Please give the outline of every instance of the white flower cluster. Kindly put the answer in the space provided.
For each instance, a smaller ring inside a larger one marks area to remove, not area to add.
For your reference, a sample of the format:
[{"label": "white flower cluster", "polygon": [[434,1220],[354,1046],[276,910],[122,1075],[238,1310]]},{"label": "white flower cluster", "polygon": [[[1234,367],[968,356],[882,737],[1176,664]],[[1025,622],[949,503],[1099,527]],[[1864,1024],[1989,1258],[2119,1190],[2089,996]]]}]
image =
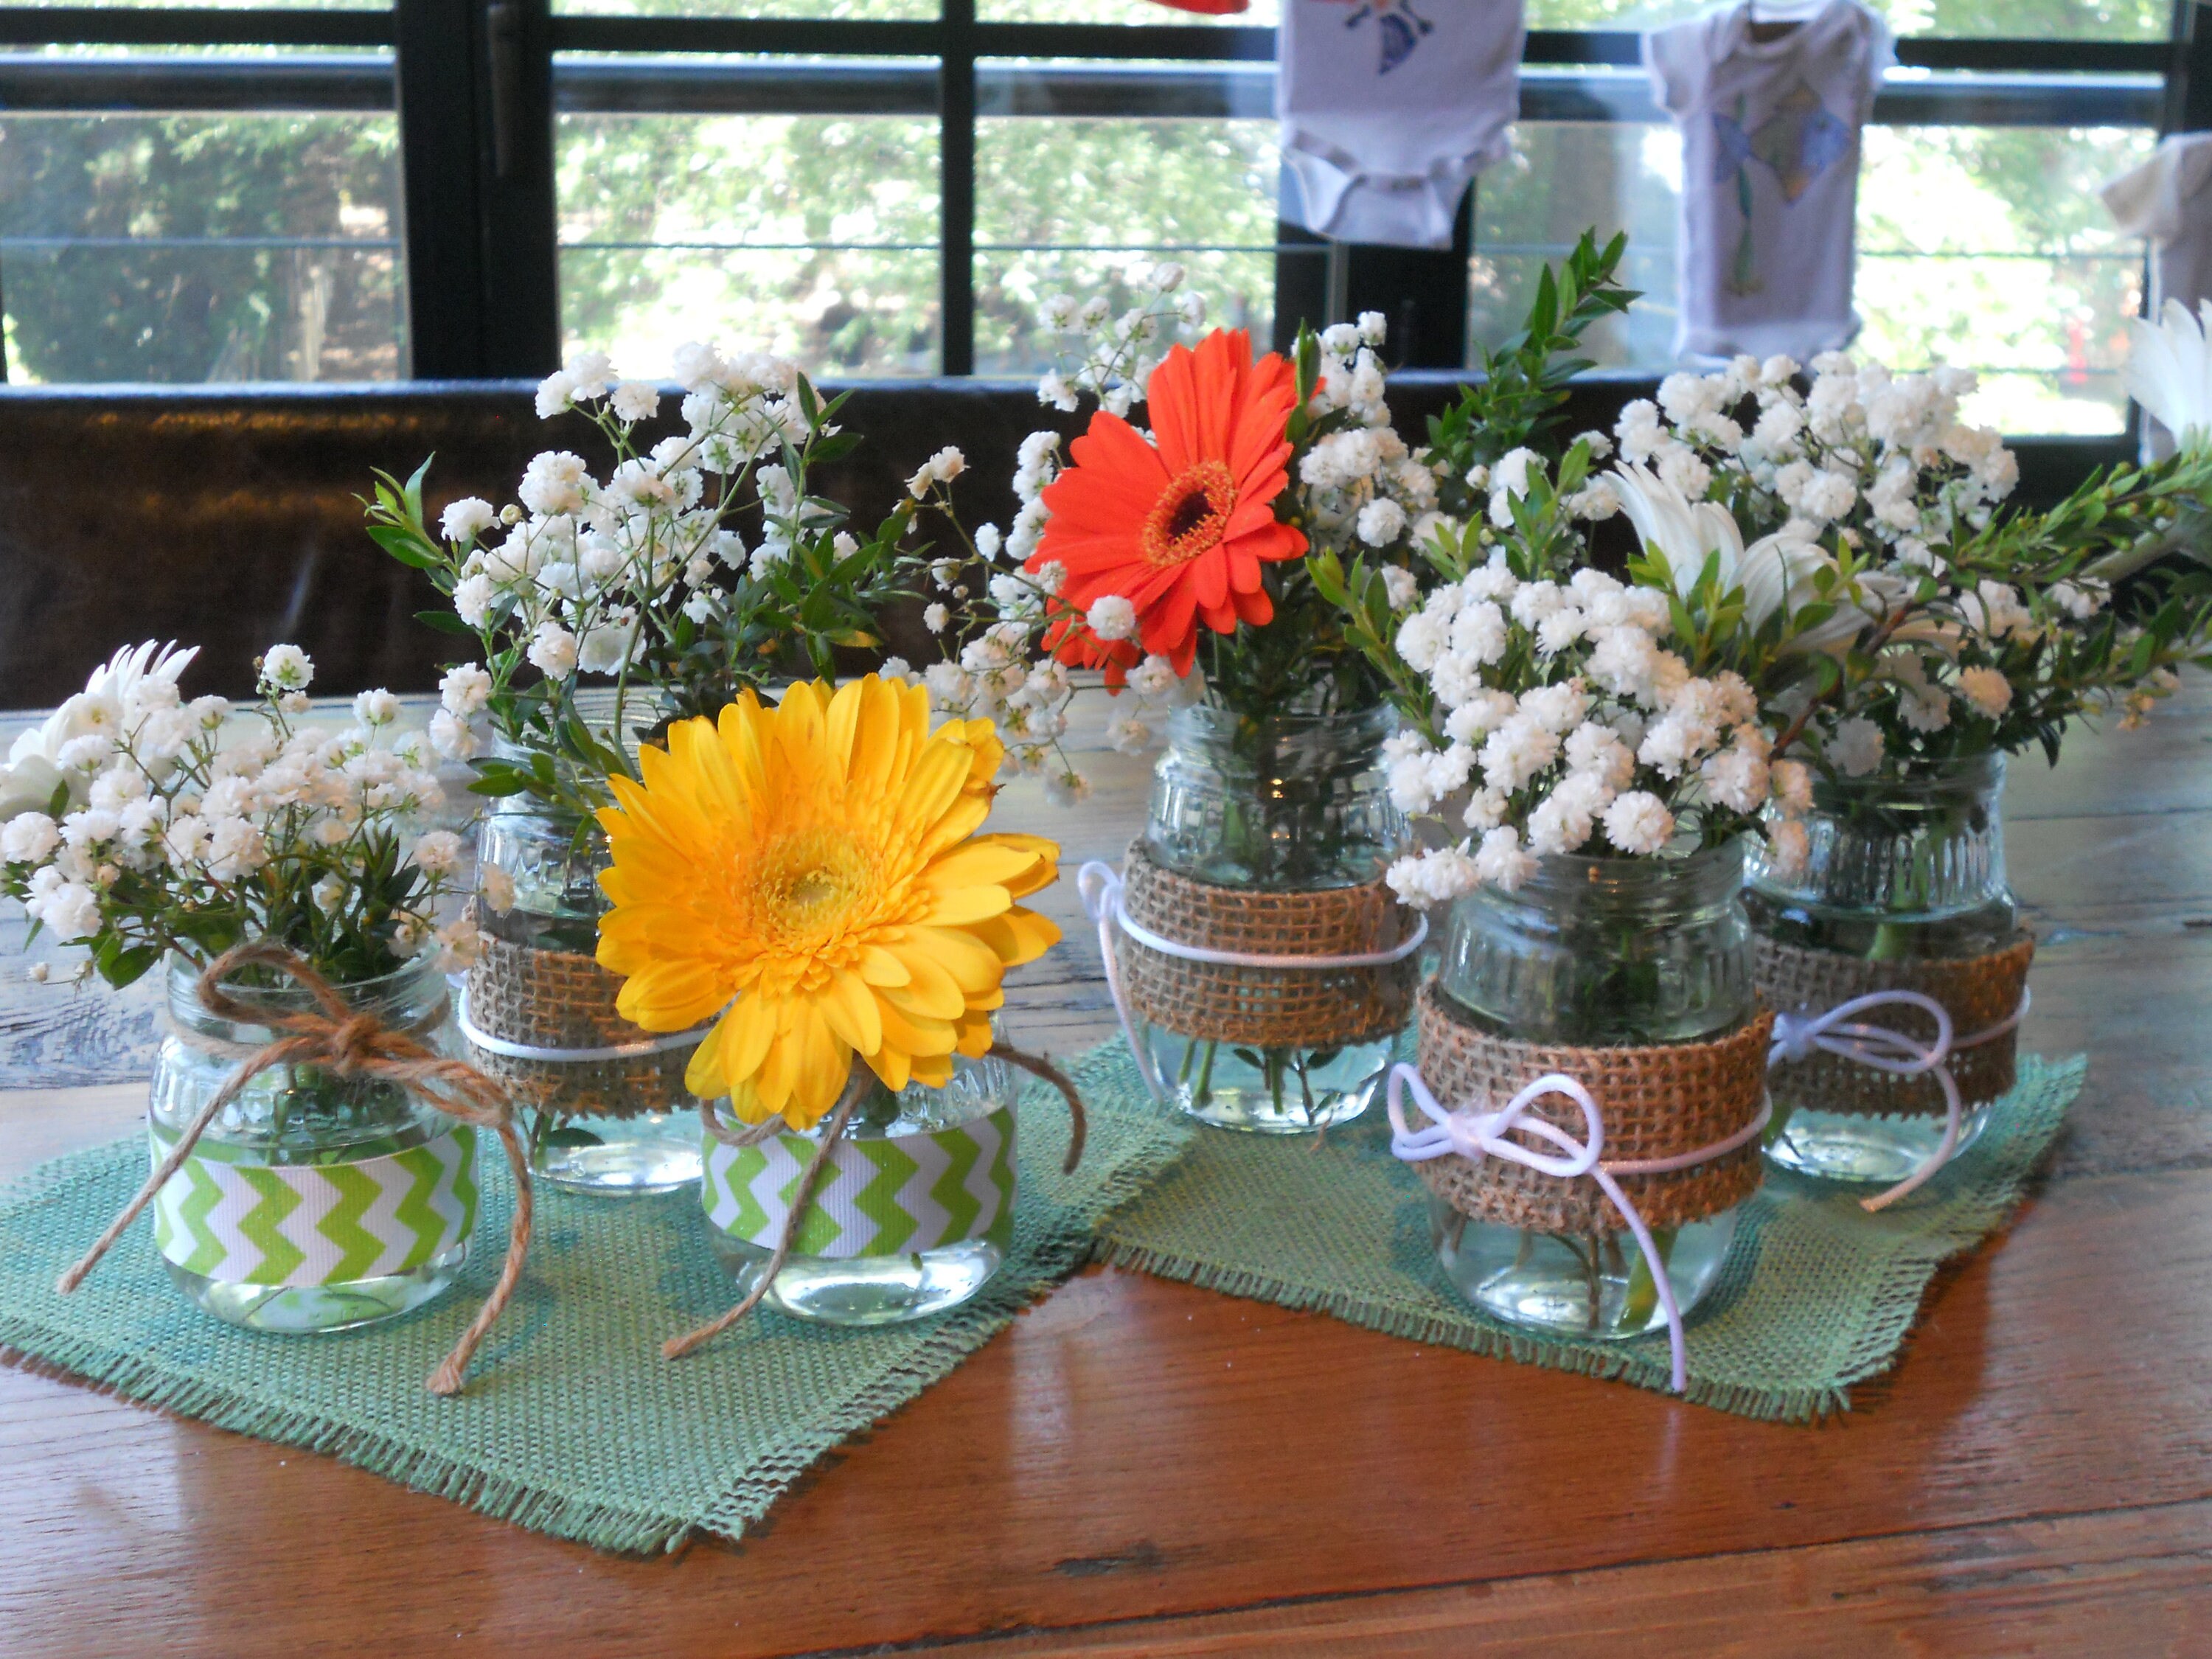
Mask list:
[{"label": "white flower cluster", "polygon": [[1734,475],[1752,486],[1753,517],[1771,530],[1794,520],[1814,534],[1833,527],[1844,544],[1873,551],[1887,546],[1899,556],[1923,565],[1962,530],[1979,529],[2018,481],[2017,460],[1993,429],[1961,422],[1959,404],[1978,384],[1972,372],[1945,367],[1905,376],[1838,352],[1814,358],[1808,392],[1797,391],[1798,364],[1788,357],[1737,358],[1719,374],[1674,374],[1661,383],[1657,404],[1641,399],[1626,405],[1615,428],[1624,460],[1647,465],[1693,501],[1705,497],[1717,476]]},{"label": "white flower cluster", "polygon": [[1385,339],[1385,321],[1381,313],[1365,313],[1356,324],[1336,324],[1322,331],[1320,371],[1307,410],[1316,418],[1340,413],[1347,423],[1316,440],[1299,459],[1297,477],[1309,536],[1317,544],[1342,550],[1357,544],[1369,549],[1387,548],[1411,536],[1424,540],[1443,520],[1436,514],[1438,477],[1427,458],[1411,451],[1393,427],[1385,399],[1384,369],[1376,351]]},{"label": "white flower cluster", "polygon": [[[632,428],[658,413],[661,394],[650,382],[619,380],[605,353],[584,352],[540,384],[537,411],[544,418],[580,407],[608,428],[621,458],[604,482],[572,451],[546,450],[527,464],[515,503],[501,509],[477,497],[463,498],[446,508],[439,527],[459,560],[450,596],[456,615],[472,631],[511,639],[544,679],[561,684],[579,674],[613,676],[634,670],[654,631],[666,631],[679,613],[703,629],[726,616],[737,576],[764,576],[789,557],[796,540],[821,527],[823,512],[776,459],[787,444],[804,443],[811,425],[797,398],[797,366],[762,352],[726,356],[714,345],[692,343],[678,347],[673,360],[685,430],[636,453],[628,441]],[[491,687],[465,713],[451,696],[431,730],[439,753],[465,760],[482,751],[484,738],[470,720],[484,708]],[[760,544],[751,549],[727,523],[748,481],[763,514]]]},{"label": "white flower cluster", "polygon": [[421,876],[400,905],[391,905],[380,849],[444,799],[420,732],[392,736],[399,705],[388,691],[363,692],[353,702],[356,726],[343,732],[290,724],[289,716],[303,709],[314,665],[296,646],[273,647],[258,664],[264,725],[224,741],[231,705],[218,696],[182,702],[176,680],[197,653],[147,646],[119,653],[52,720],[57,789],[36,808],[11,791],[0,838],[6,885],[35,921],[64,941],[88,940],[114,927],[133,939],[204,941],[204,928],[167,934],[161,923],[177,911],[226,910],[244,924],[283,907],[285,881],[312,869],[311,900],[333,931],[371,932],[393,956],[406,957],[436,942],[453,962],[468,959],[477,941],[466,922],[435,930],[432,908],[461,860],[459,836],[434,830],[414,841],[410,860]]},{"label": "white flower cluster", "polygon": [[[970,544],[984,570],[991,620],[961,642],[957,656],[933,663],[920,675],[938,711],[965,719],[991,719],[1006,744],[1006,767],[1015,774],[1043,776],[1047,795],[1060,805],[1085,799],[1091,786],[1061,747],[1075,686],[1068,667],[1052,655],[1053,628],[1072,626],[1073,617],[1063,608],[1057,624],[1048,621],[1066,574],[1056,562],[1027,572],[1019,533],[1015,537],[1003,537],[994,526],[981,526]],[[1124,753],[1139,753],[1151,744],[1158,702],[1181,685],[1166,659],[1154,656],[1126,671],[1126,684],[1134,702],[1120,706],[1108,729],[1108,740]],[[1096,604],[1085,621],[1089,633],[1101,641],[1127,641],[1135,634],[1135,611],[1127,601],[1109,598]],[[1031,501],[1051,475],[1048,459],[1057,434],[1037,434],[1024,446],[1025,478],[1017,482]],[[945,561],[933,574],[938,586],[956,600],[968,598],[962,561]],[[951,610],[940,601],[925,611],[925,625],[942,635],[953,623]],[[884,672],[911,677],[904,664],[887,664]]]},{"label": "white flower cluster", "polygon": [[[1424,678],[1442,723],[1443,747],[1409,730],[1389,740],[1388,779],[1394,802],[1409,815],[1455,817],[1466,839],[1399,860],[1387,878],[1403,902],[1425,908],[1486,884],[1510,892],[1528,878],[1540,857],[1565,854],[1650,857],[1675,847],[1680,820],[1692,814],[1749,823],[1770,805],[1809,799],[1809,781],[1793,762],[1771,762],[1771,741],[1753,688],[1732,671],[1699,678],[1668,643],[1673,627],[1668,595],[1583,567],[1562,580],[1517,576],[1504,548],[1458,582],[1437,587],[1397,631],[1397,654]],[[1785,816],[1769,831],[1777,860],[1787,866],[1803,858],[1802,829]]]},{"label": "white flower cluster", "polygon": [[1208,312],[1204,296],[1182,288],[1188,272],[1181,264],[1167,262],[1128,272],[1126,284],[1145,296],[1138,303],[1118,313],[1103,294],[1079,300],[1066,293],[1049,296],[1041,307],[1044,321],[1059,334],[1080,339],[1081,356],[1042,375],[1038,385],[1038,401],[1064,412],[1074,411],[1083,393],[1096,395],[1104,410],[1124,418],[1143,397],[1151,375],[1176,342],[1178,328],[1201,329]]},{"label": "white flower cluster", "polygon": [[[1737,360],[1719,374],[1672,374],[1660,386],[1658,402],[1628,404],[1617,427],[1624,458],[1644,465],[1692,500],[1724,493],[1753,523],[1776,532],[1753,546],[1779,565],[1776,582],[1795,585],[1813,568],[1806,560],[1849,553],[1859,568],[1853,582],[1855,601],[1802,643],[1834,650],[1860,643],[1875,650],[1873,676],[1843,709],[1825,709],[1812,728],[1823,761],[1843,775],[1864,775],[1899,751],[1948,730],[1960,714],[1996,720],[2014,702],[2007,663],[2030,672],[2038,605],[2013,584],[1952,568],[1960,543],[1984,530],[2018,482],[2017,460],[1993,429],[1962,422],[1959,404],[1977,385],[1971,372],[1943,367],[1906,375],[1838,353],[1814,359],[1808,392],[1796,390],[1797,364],[1786,358]],[[2090,620],[2109,600],[2106,586],[2084,577],[2055,584],[2039,601],[2051,619]]]}]

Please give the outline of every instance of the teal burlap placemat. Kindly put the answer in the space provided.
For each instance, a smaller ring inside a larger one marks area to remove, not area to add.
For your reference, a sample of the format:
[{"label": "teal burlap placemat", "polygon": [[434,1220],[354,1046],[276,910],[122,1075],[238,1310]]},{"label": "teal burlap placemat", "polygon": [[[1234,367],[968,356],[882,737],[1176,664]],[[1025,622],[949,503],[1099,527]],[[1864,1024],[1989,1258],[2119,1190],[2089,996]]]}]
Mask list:
[{"label": "teal burlap placemat", "polygon": [[310,1338],[266,1336],[220,1324],[184,1301],[158,1262],[149,1220],[137,1224],[73,1297],[56,1295],[52,1282],[129,1199],[147,1173],[147,1144],[137,1138],[49,1163],[0,1194],[0,1343],[143,1401],[257,1437],[314,1449],[540,1532],[620,1551],[672,1548],[697,1532],[735,1539],[826,1450],[888,1414],[954,1369],[1031,1300],[1088,1257],[1098,1218],[1152,1179],[1188,1134],[1149,1103],[1077,1073],[1091,1110],[1087,1155],[1073,1176],[1060,1172],[1068,1135],[1065,1105],[1048,1089],[1030,1090],[1019,1118],[1018,1204],[1012,1258],[984,1291],[964,1308],[908,1326],[850,1331],[805,1324],[763,1309],[700,1353],[671,1363],[658,1345],[723,1310],[735,1297],[708,1245],[697,1191],[620,1200],[544,1193],[522,1291],[478,1352],[463,1396],[435,1399],[423,1382],[477,1310],[498,1267],[513,1203],[504,1160],[489,1151],[479,1245],[459,1287],[419,1313],[378,1328]]},{"label": "teal burlap placemat", "polygon": [[[1101,1258],[1244,1297],[1321,1311],[1398,1336],[1666,1389],[1670,1355],[1664,1330],[1625,1343],[1536,1337],[1475,1312],[1445,1283],[1430,1239],[1425,1188],[1389,1152],[1389,1125],[1379,1103],[1363,1119],[1329,1132],[1322,1144],[1202,1130],[1170,1174],[1101,1228]],[[1723,1276],[1686,1322],[1689,1399],[1754,1418],[1801,1422],[1848,1407],[1848,1389],[1893,1365],[1932,1274],[1945,1259],[1974,1246],[2005,1219],[2082,1084],[2083,1057],[2053,1063],[2024,1055],[2015,1091],[1997,1106],[1981,1139],[1917,1193],[1876,1216],[1862,1210],[1853,1194],[1774,1172],[1745,1207]],[[1146,1098],[1127,1051],[1115,1045],[1112,1066],[1094,1064],[1092,1092],[1121,1104]]]}]

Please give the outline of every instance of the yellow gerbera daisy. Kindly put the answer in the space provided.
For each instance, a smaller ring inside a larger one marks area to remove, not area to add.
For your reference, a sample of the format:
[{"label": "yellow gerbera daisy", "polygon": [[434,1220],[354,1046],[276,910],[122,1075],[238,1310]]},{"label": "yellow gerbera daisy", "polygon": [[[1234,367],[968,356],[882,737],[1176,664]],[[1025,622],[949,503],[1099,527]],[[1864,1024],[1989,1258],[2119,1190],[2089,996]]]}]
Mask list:
[{"label": "yellow gerbera daisy", "polygon": [[758,1123],[778,1113],[794,1128],[809,1128],[840,1099],[856,1054],[890,1088],[950,1081],[952,1054],[985,1054],[1006,968],[1036,959],[1060,937],[1053,923],[1015,902],[1056,880],[1059,847],[1035,836],[976,833],[988,815],[1003,749],[989,720],[948,721],[931,732],[927,691],[871,677],[835,690],[821,681],[796,685],[772,708],[748,692],[720,714],[672,725],[665,750],[643,750],[641,784],[612,780],[617,805],[600,811],[613,860],[599,880],[613,907],[602,921],[597,960],[627,980],[617,1000],[622,1016],[650,1031],[678,1031],[721,1016],[687,1068],[687,1086],[704,1098],[728,1096],[738,1119]]}]

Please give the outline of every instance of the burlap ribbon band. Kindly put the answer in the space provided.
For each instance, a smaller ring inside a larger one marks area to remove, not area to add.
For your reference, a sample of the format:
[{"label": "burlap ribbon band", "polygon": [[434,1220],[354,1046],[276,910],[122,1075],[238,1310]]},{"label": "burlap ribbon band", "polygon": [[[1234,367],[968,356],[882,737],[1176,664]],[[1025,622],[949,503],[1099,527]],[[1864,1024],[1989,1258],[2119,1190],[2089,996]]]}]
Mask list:
[{"label": "burlap ribbon band", "polygon": [[[1972,1042],[1975,1035],[1997,1028],[2020,1010],[2034,951],[2034,939],[2024,931],[2000,951],[1962,959],[1873,960],[1796,946],[1761,937],[1754,940],[1754,975],[1761,996],[1774,1009],[1816,1014],[1869,994],[1903,990],[1929,996],[1948,1012],[1956,1040],[1948,1063],[1963,1103],[1969,1108],[1999,1099],[2013,1088],[2016,1075],[2017,1030],[2010,1028],[1986,1042]],[[1857,1115],[1944,1116],[1948,1105],[1939,1081],[1930,1074],[1895,1075],[1827,1052],[1777,1061],[1771,1081],[1778,1104]],[[1933,1016],[1907,1006],[1883,1014],[1884,1021],[1917,1042],[1933,1042],[1937,1030]]]},{"label": "burlap ribbon band", "polygon": [[1359,967],[1319,969],[1296,965],[1295,958],[1386,953],[1406,938],[1407,915],[1382,879],[1347,887],[1286,892],[1227,887],[1172,873],[1152,860],[1140,839],[1130,845],[1125,866],[1121,903],[1128,920],[1163,938],[1213,951],[1284,957],[1292,964],[1281,969],[1189,961],[1152,949],[1123,932],[1114,937],[1121,981],[1132,1013],[1158,1027],[1190,1038],[1259,1048],[1332,1048],[1380,1040],[1401,1030],[1410,1013],[1418,971],[1414,959]]},{"label": "burlap ribbon band", "polygon": [[[616,1002],[623,981],[588,955],[536,948],[488,935],[465,986],[467,1023],[496,1040],[546,1049],[591,1049],[655,1043],[656,1036],[620,1017]],[[617,1058],[553,1060],[504,1055],[471,1042],[471,1057],[481,1070],[504,1081],[525,1099],[570,1116],[626,1117],[647,1112],[687,1111],[692,1105],[684,1077],[696,1043]]]},{"label": "burlap ribbon band", "polygon": [[[1722,1142],[1746,1129],[1762,1110],[1772,1014],[1764,1011],[1736,1030],[1712,1041],[1657,1045],[1583,1048],[1523,1042],[1485,1033],[1454,1011],[1431,981],[1419,993],[1419,1069],[1437,1097],[1446,1103],[1506,1102],[1537,1079],[1557,1073],[1578,1080],[1593,1097],[1604,1123],[1603,1160],[1607,1165],[1673,1158]],[[1424,1183],[1455,1209],[1477,1221],[1551,1234],[1587,1237],[1623,1230],[1627,1220],[1595,1182],[1561,1180],[1508,1159],[1451,1156],[1414,1164]],[[1718,1214],[1747,1198],[1761,1181],[1761,1153],[1755,1137],[1715,1158],[1679,1170],[1619,1174],[1619,1183],[1650,1228],[1662,1231]],[[1528,1115],[1580,1135],[1583,1126],[1571,1103],[1554,1096],[1533,1103]]]}]

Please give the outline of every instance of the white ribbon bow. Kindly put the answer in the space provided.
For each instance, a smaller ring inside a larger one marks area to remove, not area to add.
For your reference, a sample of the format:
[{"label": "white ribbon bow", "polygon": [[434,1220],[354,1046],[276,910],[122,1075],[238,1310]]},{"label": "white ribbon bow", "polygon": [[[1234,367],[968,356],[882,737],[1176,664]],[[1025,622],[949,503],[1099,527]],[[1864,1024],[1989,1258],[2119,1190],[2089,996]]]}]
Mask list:
[{"label": "white ribbon bow", "polygon": [[[1961,1097],[1948,1061],[1958,1051],[1990,1042],[2016,1027],[2030,1006],[2027,994],[2008,1018],[1968,1039],[1955,1040],[1952,1019],[1942,1005],[1922,993],[1900,989],[1873,992],[1850,1000],[1817,1016],[1805,1012],[1777,1014],[1768,1066],[1807,1060],[1820,1051],[1896,1077],[1933,1075],[1946,1102],[1946,1126],[1938,1145],[1909,1176],[1884,1192],[1860,1200],[1864,1210],[1875,1212],[1917,1189],[1943,1167],[1957,1149],[1963,1114]],[[1938,1031],[1934,1044],[1925,1044],[1894,1029],[1856,1021],[1855,1017],[1887,1003],[1916,1007],[1933,1017]]]},{"label": "white ribbon bow", "polygon": [[1342,969],[1393,964],[1419,950],[1428,935],[1427,917],[1419,915],[1413,933],[1396,945],[1381,951],[1333,955],[1297,956],[1223,951],[1186,944],[1157,933],[1130,919],[1123,906],[1124,881],[1118,871],[1102,860],[1090,860],[1079,868],[1077,886],[1086,915],[1097,926],[1105,977],[1121,1029],[1148,1091],[1156,1101],[1165,1099],[1165,1091],[1153,1068],[1147,1049],[1137,1038],[1118,968],[1112,935],[1116,927],[1139,944],[1168,957],[1208,964],[1274,969]]},{"label": "white ribbon bow", "polygon": [[[1614,1170],[1630,1173],[1656,1172],[1707,1160],[1741,1146],[1764,1126],[1765,1109],[1749,1127],[1726,1140],[1680,1158],[1643,1160],[1608,1166],[1600,1162],[1604,1145],[1603,1121],[1595,1101],[1583,1084],[1560,1073],[1536,1078],[1497,1111],[1447,1110],[1438,1103],[1415,1066],[1399,1063],[1390,1072],[1386,1095],[1394,1154],[1404,1162],[1419,1162],[1454,1154],[1478,1162],[1495,1157],[1563,1180],[1589,1176],[1626,1219],[1648,1265],[1667,1323],[1670,1346],[1670,1386],[1678,1395],[1686,1390],[1686,1346],[1681,1316],[1668,1275],[1665,1261],[1636,1207],[1615,1179]],[[1571,1101],[1581,1110],[1588,1133],[1582,1142],[1559,1127],[1527,1115],[1534,1103],[1555,1093]],[[1532,1150],[1509,1137],[1515,1129],[1559,1146],[1563,1157]],[[1401,1099],[1409,1091],[1430,1123],[1418,1130],[1407,1125]]]}]

